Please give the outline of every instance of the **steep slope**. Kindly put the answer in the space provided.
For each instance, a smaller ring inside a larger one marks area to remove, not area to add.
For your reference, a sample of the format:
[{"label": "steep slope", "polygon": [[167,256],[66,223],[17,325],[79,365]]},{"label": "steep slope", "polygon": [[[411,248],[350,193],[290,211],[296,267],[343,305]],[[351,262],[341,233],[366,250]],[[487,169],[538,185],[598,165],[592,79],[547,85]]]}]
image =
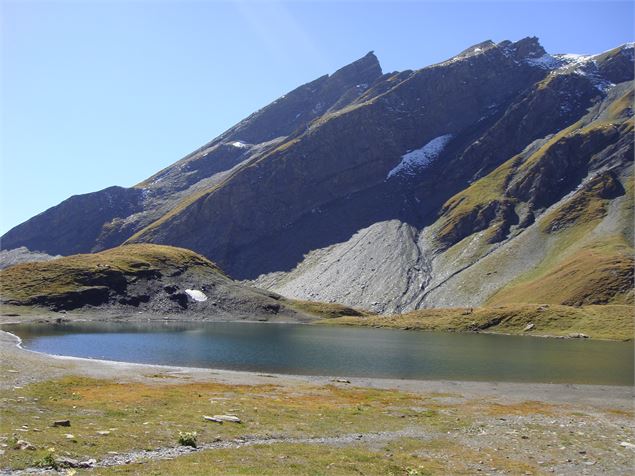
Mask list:
[{"label": "steep slope", "polygon": [[[576,305],[633,302],[633,135],[633,84],[625,83],[611,88],[606,98],[576,123],[555,135],[538,141],[450,199],[442,206],[438,219],[420,232],[398,221],[378,223],[359,232],[350,240],[310,254],[291,272],[261,276],[255,284],[295,297],[338,301],[383,312],[409,311],[416,308],[530,302]],[[406,227],[409,233],[394,233]]]},{"label": "steep slope", "polygon": [[[479,120],[492,112],[492,105],[505,104],[547,73],[517,59],[515,50],[489,43],[478,48],[479,52],[464,54],[453,60],[414,72],[385,77],[347,108],[324,115],[312,123],[307,130],[294,136],[263,157],[238,170],[228,179],[186,202],[131,238],[131,242],[173,243],[196,250],[217,260],[235,277],[252,277],[264,272],[289,269],[308,251],[349,236],[357,230],[382,219],[399,217],[412,222],[420,222],[426,210],[413,206],[403,207],[403,188],[398,179],[386,180],[387,174],[408,150],[417,149],[439,136],[451,134],[458,145],[470,131],[479,127]],[[531,42],[532,54],[541,56],[545,52],[537,43]],[[431,206],[444,197],[435,192]]]},{"label": "steep slope", "polygon": [[133,188],[111,187],[98,192],[73,197],[17,226],[1,237],[0,242],[2,249],[12,249],[21,246],[51,254],[68,254],[96,251],[119,245],[137,231],[169,212],[183,200],[223,180],[235,166],[262,156],[295,131],[304,129],[312,119],[344,107],[368,89],[382,74],[378,59],[371,53],[330,75],[326,75],[287,94],[245,119],[211,142],[169,167],[159,172]]},{"label": "steep slope", "polygon": [[[376,57],[371,53],[341,70],[298,88],[244,120],[198,150],[131,189],[113,189],[71,199],[17,227],[2,237],[2,249],[23,246],[51,253],[94,251],[124,243],[154,243],[187,247],[215,261],[231,275],[300,299],[338,302],[386,313],[427,307],[534,301],[575,304],[632,301],[628,287],[632,247],[632,137],[633,45],[625,45],[595,56],[549,55],[534,37],[516,42],[483,42],[444,62],[418,70],[383,74]],[[561,291],[554,292],[554,283],[568,282]]]}]

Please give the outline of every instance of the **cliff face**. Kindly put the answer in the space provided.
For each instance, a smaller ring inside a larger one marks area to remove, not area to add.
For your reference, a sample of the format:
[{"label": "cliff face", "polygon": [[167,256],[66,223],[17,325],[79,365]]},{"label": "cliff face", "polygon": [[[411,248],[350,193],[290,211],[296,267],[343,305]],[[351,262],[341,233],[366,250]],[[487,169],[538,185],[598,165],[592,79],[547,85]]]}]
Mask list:
[{"label": "cliff face", "polygon": [[[242,121],[211,142],[131,189],[114,188],[70,199],[17,227],[1,238],[3,250],[22,246],[53,254],[96,251],[126,242],[168,244],[191,249],[208,257],[232,275],[302,299],[332,300],[382,311],[406,310],[424,306],[478,303],[543,297],[531,281],[561,269],[564,257],[610,242],[612,258],[633,246],[628,230],[632,143],[633,46],[629,44],[596,56],[548,55],[534,37],[515,42],[483,42],[442,63],[414,71],[384,74],[372,52],[338,71],[300,87]],[[629,299],[619,283],[599,298],[577,288],[597,288],[602,280],[579,279],[576,290],[548,299],[593,301]],[[629,274],[618,272],[622,284]]]}]

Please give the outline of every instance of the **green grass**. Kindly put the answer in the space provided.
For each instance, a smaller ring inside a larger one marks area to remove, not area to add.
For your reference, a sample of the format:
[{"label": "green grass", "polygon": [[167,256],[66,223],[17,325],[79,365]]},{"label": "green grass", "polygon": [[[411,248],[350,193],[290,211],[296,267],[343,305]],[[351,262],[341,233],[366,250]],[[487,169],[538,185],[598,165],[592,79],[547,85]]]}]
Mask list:
[{"label": "green grass", "polygon": [[[465,332],[481,331],[497,333],[542,336],[565,336],[572,333],[583,333],[593,338],[619,340],[633,339],[635,332],[633,318],[635,307],[630,305],[614,305],[573,307],[558,305],[520,304],[494,307],[471,308],[446,308],[424,309],[398,315],[355,317],[344,317],[320,322],[324,324],[394,328],[412,330]],[[524,328],[531,322],[535,328],[525,333]]]}]

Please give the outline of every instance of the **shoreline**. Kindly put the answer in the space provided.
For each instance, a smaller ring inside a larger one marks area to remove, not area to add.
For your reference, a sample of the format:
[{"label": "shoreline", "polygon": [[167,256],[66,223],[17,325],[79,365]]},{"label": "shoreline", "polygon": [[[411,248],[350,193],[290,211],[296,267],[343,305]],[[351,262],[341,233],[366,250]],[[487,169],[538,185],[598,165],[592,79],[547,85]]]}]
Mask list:
[{"label": "shoreline", "polygon": [[[161,375],[161,383],[168,384],[203,382],[216,382],[234,385],[248,385],[271,384],[287,387],[310,385],[322,386],[326,385],[397,390],[415,393],[445,393],[460,394],[466,398],[488,398],[507,403],[531,400],[548,403],[582,404],[632,410],[635,396],[635,386],[558,383],[509,382],[458,380],[429,380],[367,377],[352,377],[344,375],[324,376],[272,373],[264,372],[138,363],[48,354],[23,348],[21,337],[4,330],[0,330],[0,356],[3,363],[24,368],[5,377],[0,387],[8,388],[69,375],[77,375],[101,379],[114,379],[121,382],[150,382],[157,384],[157,375]],[[345,379],[351,383],[338,382],[338,379]]]},{"label": "shoreline", "polygon": [[[562,340],[576,339],[609,342],[635,342],[635,336],[626,338],[593,337],[581,333],[577,335],[557,334],[542,334],[483,329],[479,330],[459,329],[451,327],[443,328],[430,328],[371,323],[373,324],[364,324],[363,319],[375,319],[379,315],[362,317],[348,316],[336,318],[326,318],[315,316],[308,320],[299,320],[280,318],[264,320],[257,316],[241,318],[215,315],[215,319],[195,318],[192,314],[178,315],[157,315],[156,313],[122,314],[117,313],[109,315],[103,311],[85,310],[60,313],[44,309],[29,307],[23,310],[28,312],[24,314],[8,312],[0,314],[0,330],[3,325],[34,323],[56,323],[60,324],[86,322],[121,323],[175,323],[192,324],[222,322],[229,322],[263,324],[283,324],[316,325],[354,328],[354,327],[385,330],[393,330],[413,332],[464,334],[479,334]],[[395,317],[394,315],[385,315],[386,320]],[[19,316],[22,320],[10,320]]]}]

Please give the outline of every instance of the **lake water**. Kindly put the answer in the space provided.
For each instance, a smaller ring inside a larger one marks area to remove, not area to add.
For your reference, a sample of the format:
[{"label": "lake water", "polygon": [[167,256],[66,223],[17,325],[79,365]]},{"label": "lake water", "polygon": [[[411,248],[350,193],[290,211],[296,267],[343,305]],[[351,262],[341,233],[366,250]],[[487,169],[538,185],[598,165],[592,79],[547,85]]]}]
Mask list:
[{"label": "lake water", "polygon": [[572,339],[555,339],[497,335],[425,332],[346,327],[331,327],[315,325],[225,322],[221,323],[103,323],[31,324],[6,325],[2,328],[21,337],[25,348],[52,354],[142,363],[308,375],[357,376],[411,379],[436,379],[634,385],[634,347],[632,342],[614,342]]}]

